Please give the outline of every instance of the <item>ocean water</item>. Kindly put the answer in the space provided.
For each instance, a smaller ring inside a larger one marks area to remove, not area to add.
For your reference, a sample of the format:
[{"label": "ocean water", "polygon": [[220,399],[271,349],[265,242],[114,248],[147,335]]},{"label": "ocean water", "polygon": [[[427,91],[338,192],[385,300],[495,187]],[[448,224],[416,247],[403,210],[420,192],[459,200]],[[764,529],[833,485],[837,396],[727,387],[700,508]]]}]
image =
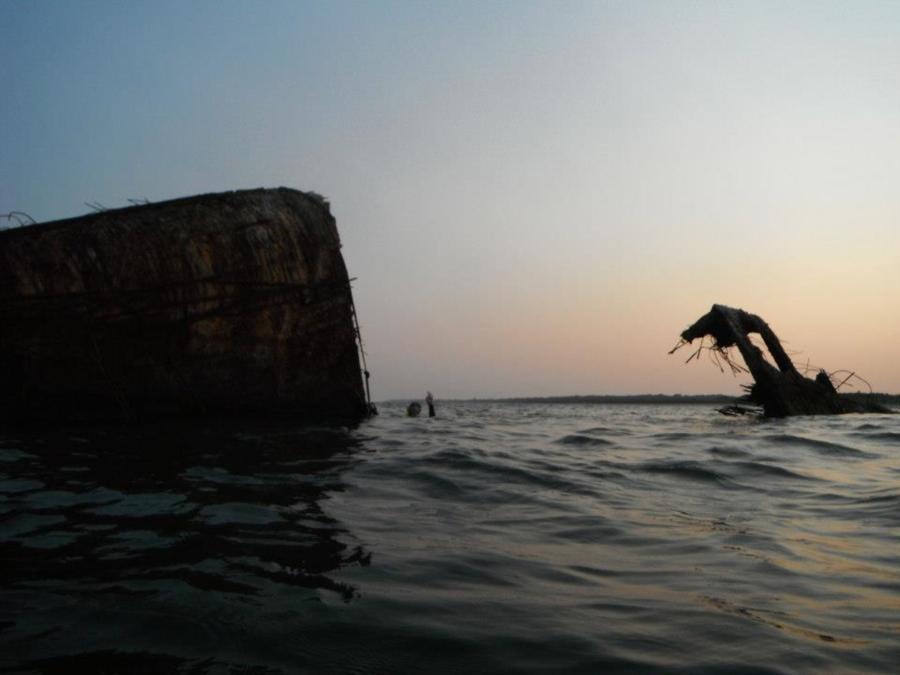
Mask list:
[{"label": "ocean water", "polygon": [[237,423],[0,435],[0,673],[603,673],[752,673],[895,672],[900,661],[900,416],[867,415],[762,421],[722,417],[705,405],[544,405],[474,402],[443,404],[436,419],[404,417],[402,405],[384,405],[380,416],[352,430]]}]

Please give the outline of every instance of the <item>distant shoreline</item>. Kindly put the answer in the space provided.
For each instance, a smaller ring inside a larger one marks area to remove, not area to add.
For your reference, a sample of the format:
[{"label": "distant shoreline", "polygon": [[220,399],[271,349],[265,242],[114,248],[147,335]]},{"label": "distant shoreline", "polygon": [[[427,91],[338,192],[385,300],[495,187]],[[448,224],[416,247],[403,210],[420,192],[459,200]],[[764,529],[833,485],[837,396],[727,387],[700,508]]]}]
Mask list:
[{"label": "distant shoreline", "polygon": [[536,397],[516,397],[496,399],[491,399],[499,402],[522,403],[539,403],[570,404],[575,403],[598,404],[724,404],[736,402],[739,397],[721,394],[687,395],[676,394],[672,395],[658,394],[643,394],[639,395],[579,395]]},{"label": "distant shoreline", "polygon": [[[523,403],[528,404],[684,404],[732,404],[741,402],[742,397],[722,394],[685,395],[681,394],[642,394],[638,395],[578,395],[535,397],[471,398],[463,399],[442,399],[449,402]],[[870,394],[853,392],[846,395],[853,397],[873,398],[882,405],[900,407],[900,394],[874,393]],[[392,399],[382,403],[407,402],[407,399]]]},{"label": "distant shoreline", "polygon": [[[519,403],[562,404],[571,404],[575,403],[586,404],[726,404],[738,401],[739,397],[722,394],[690,395],[640,394],[642,395],[580,395],[532,397],[465,398],[457,399],[441,399],[447,402]],[[399,402],[406,402],[408,399],[390,399],[384,403]],[[414,397],[408,400],[415,400]]]}]

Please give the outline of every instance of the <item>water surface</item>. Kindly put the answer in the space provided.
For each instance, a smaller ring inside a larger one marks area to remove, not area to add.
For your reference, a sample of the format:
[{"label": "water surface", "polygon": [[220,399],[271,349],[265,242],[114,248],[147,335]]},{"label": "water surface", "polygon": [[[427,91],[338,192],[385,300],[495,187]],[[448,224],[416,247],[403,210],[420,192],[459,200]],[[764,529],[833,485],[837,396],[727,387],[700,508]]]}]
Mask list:
[{"label": "water surface", "polygon": [[307,429],[257,424],[201,425],[0,436],[0,672],[14,672],[357,673],[823,672],[890,672],[900,660],[900,416],[807,417],[765,422],[721,417],[706,406],[459,403],[440,406],[438,418],[406,419],[401,405],[383,405],[382,415],[354,430]]}]

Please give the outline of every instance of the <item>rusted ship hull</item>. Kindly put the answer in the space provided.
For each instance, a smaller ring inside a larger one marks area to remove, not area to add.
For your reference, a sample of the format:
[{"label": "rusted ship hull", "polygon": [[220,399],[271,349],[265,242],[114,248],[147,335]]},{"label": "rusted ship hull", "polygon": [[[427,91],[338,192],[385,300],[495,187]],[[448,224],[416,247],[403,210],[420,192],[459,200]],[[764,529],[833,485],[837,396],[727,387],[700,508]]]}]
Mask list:
[{"label": "rusted ship hull", "polygon": [[359,419],[366,414],[350,287],[336,226],[326,202],[316,195],[282,188],[211,194],[105,212],[0,233],[0,419],[8,421],[143,420],[172,415],[282,413],[305,419]]}]

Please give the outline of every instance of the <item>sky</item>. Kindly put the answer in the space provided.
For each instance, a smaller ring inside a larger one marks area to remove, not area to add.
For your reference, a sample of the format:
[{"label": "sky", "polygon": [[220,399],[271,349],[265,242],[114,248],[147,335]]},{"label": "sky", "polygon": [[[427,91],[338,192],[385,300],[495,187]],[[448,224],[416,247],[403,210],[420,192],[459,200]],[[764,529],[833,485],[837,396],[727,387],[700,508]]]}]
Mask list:
[{"label": "sky", "polygon": [[132,198],[159,200],[219,190],[284,186],[320,192],[332,203],[354,289],[376,399],[422,397],[427,388],[442,398],[594,394],[738,392],[745,378],[720,373],[709,361],[685,365],[686,350],[667,355],[682,330],[717,302],[761,314],[801,362],[861,373],[878,392],[900,390],[900,2],[318,2],[0,1],[0,213],[19,209],[42,221],[85,214],[88,201],[118,208]]}]

